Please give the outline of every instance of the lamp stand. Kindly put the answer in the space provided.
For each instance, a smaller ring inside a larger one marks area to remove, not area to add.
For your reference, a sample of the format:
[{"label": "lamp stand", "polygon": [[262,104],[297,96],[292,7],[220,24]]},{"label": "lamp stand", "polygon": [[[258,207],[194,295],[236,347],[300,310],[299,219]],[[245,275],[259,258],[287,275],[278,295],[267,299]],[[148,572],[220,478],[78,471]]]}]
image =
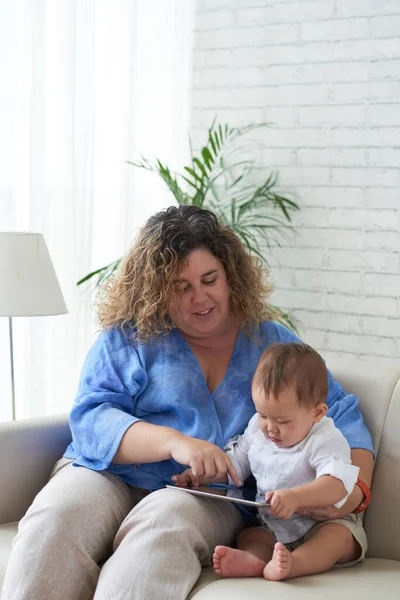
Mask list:
[{"label": "lamp stand", "polygon": [[14,365],[13,348],[13,340],[12,321],[12,317],[9,317],[9,332],[10,352],[10,356],[11,378],[11,386],[12,408],[12,420],[16,419],[15,393]]}]

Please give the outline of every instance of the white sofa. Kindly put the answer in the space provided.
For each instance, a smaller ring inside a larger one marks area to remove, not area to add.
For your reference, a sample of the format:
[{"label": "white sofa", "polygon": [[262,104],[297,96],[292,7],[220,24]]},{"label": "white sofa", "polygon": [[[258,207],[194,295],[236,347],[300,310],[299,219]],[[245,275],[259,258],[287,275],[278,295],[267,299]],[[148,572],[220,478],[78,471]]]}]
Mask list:
[{"label": "white sofa", "polygon": [[[224,579],[216,577],[211,568],[204,569],[190,597],[196,600],[247,600],[272,598],[276,600],[339,600],[370,599],[389,600],[400,599],[400,360],[391,362],[375,360],[367,362],[347,360],[328,362],[334,376],[347,391],[358,395],[362,412],[372,434],[377,454],[377,459],[373,483],[373,500],[365,515],[365,526],[369,542],[367,558],[364,563],[345,569],[335,569],[325,574],[301,578],[287,582],[268,582],[261,579]],[[67,417],[63,416],[6,423],[0,426],[0,588],[18,522],[37,493],[45,483],[54,462],[60,457],[70,438]]]}]

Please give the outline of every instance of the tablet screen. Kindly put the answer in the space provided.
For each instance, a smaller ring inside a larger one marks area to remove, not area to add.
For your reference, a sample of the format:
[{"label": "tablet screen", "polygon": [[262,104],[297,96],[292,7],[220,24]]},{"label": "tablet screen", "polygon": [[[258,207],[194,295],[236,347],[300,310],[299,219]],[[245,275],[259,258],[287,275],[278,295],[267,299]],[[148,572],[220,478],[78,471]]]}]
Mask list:
[{"label": "tablet screen", "polygon": [[195,495],[209,497],[222,500],[251,506],[262,507],[270,506],[270,503],[266,503],[262,495],[257,496],[257,490],[249,488],[238,488],[226,486],[208,486],[202,485],[197,487],[189,488],[167,485],[166,487]]}]

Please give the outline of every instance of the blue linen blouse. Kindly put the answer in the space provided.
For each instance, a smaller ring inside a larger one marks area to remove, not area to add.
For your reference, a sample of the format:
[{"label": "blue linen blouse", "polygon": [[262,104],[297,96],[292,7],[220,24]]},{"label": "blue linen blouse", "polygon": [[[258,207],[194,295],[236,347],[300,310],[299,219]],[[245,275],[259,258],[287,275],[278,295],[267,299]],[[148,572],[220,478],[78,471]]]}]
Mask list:
[{"label": "blue linen blouse", "polygon": [[[198,360],[178,330],[173,330],[169,335],[144,345],[138,344],[117,327],[100,333],[87,355],[80,378],[77,395],[69,418],[73,440],[63,456],[73,459],[76,466],[83,466],[96,470],[106,470],[119,476],[128,484],[151,490],[158,489],[172,483],[171,476],[187,468],[171,459],[153,463],[119,465],[111,462],[127,429],[138,420],[174,428],[187,435],[209,441],[223,448],[230,439],[244,431],[255,410],[251,395],[251,381],[261,354],[271,343],[299,341],[298,337],[281,325],[270,321],[260,324],[254,338],[240,330],[225,377],[214,392],[210,393]],[[357,396],[346,394],[338,383],[333,381],[329,372],[328,412],[352,448],[363,448],[373,452],[372,440],[359,411]]]}]

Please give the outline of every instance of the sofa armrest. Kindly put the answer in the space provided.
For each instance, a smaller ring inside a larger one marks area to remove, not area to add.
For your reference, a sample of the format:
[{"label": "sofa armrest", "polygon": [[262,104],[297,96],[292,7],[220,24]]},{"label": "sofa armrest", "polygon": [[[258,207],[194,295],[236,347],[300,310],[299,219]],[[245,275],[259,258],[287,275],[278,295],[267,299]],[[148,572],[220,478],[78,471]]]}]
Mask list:
[{"label": "sofa armrest", "polygon": [[18,520],[23,516],[37,494],[47,481],[54,464],[62,455],[71,438],[67,415],[56,416],[8,422],[0,424],[0,524]]}]

